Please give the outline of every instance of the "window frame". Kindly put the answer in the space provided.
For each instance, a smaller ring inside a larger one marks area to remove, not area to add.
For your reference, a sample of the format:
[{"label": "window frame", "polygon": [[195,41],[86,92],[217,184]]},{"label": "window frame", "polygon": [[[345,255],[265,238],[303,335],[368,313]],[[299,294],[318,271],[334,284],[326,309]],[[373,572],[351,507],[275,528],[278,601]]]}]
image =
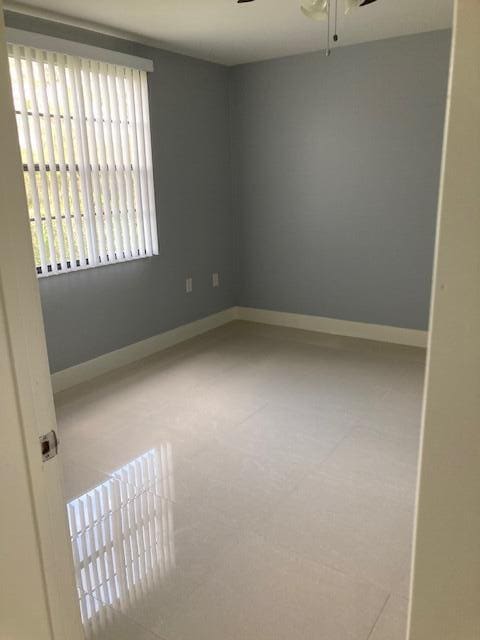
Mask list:
[{"label": "window frame", "polygon": [[[119,65],[10,42],[9,34],[8,59],[14,60],[15,78],[11,70],[12,86],[22,84],[22,105],[14,104],[20,140],[29,146],[30,159],[27,163],[22,152],[22,166],[25,178],[35,179],[35,187],[25,184],[27,198],[35,191],[36,204],[28,206],[33,244],[42,244],[43,259],[36,257],[35,266],[38,278],[152,257],[159,254],[150,121],[150,109],[147,78],[144,59],[138,69]],[[60,67],[66,72],[61,89],[66,92],[67,110],[58,109],[59,79]],[[109,156],[105,153],[103,166],[97,155],[97,148],[91,154],[91,146],[97,147],[99,131],[103,147],[109,134]],[[47,78],[46,69],[49,74],[50,89],[55,95],[58,107],[52,110],[46,88]],[[108,110],[103,107],[104,95],[97,92],[101,81],[107,89]],[[66,236],[65,225],[75,230],[75,244]],[[97,83],[96,104],[90,92],[93,77]],[[109,225],[110,241],[107,248],[103,227]],[[38,74],[42,75],[43,95],[39,100]],[[35,105],[25,100],[25,84]],[[69,109],[70,100],[77,100],[74,112]],[[72,145],[73,155],[64,152],[67,144]],[[34,136],[38,161],[33,162]],[[110,108],[110,98],[118,99],[119,103]],[[62,235],[62,250],[54,241]],[[122,97],[134,106],[120,103]],[[34,63],[38,66],[36,76],[32,71]],[[46,141],[47,131],[50,138],[50,150]],[[71,175],[71,166],[75,167],[75,179]],[[37,181],[39,176],[43,182],[41,190]],[[72,191],[77,199],[72,207]],[[48,126],[42,121],[46,117],[50,118]],[[36,134],[31,135],[34,124],[37,128]],[[53,72],[55,88],[51,89]],[[70,125],[61,124],[68,118]],[[93,195],[95,179],[97,192]],[[59,158],[59,143],[62,150]]]}]

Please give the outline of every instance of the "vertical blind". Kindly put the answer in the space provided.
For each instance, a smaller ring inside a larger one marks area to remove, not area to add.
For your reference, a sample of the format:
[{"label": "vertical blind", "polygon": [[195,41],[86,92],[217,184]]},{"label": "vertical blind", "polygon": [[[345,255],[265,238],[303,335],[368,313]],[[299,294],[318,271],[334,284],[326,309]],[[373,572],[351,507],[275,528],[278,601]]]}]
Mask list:
[{"label": "vertical blind", "polygon": [[37,273],[42,276],[151,256],[158,253],[147,80],[146,71],[10,43],[9,50],[10,70]]}]

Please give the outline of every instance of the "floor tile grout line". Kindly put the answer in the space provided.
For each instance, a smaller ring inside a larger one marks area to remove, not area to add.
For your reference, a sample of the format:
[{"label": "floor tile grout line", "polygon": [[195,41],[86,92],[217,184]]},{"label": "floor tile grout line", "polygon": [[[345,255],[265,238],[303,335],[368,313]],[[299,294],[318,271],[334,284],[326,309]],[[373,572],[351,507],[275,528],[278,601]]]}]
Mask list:
[{"label": "floor tile grout line", "polygon": [[[96,389],[98,384],[110,378],[113,374],[117,373],[118,375],[132,373],[141,369],[147,364],[154,363],[156,359],[160,360],[163,358],[167,359],[164,364],[168,367],[188,358],[195,354],[195,348],[193,347],[182,353],[177,354],[168,359],[169,349],[152,354],[138,361],[123,366],[113,371],[107,372],[91,380],[86,381],[67,389],[59,394],[59,404],[63,404],[62,399],[66,398],[75,393],[75,389],[79,393],[85,392],[87,395]],[[210,347],[216,343],[228,340],[228,337],[214,339],[205,346]],[[206,382],[207,386],[212,382],[222,376],[221,372],[220,374],[214,376]],[[196,389],[204,383],[198,382],[189,387],[189,390]],[[223,372],[232,370],[239,363],[234,363]],[[77,401],[74,399],[70,400],[66,399],[65,404],[69,404]],[[96,385],[93,389],[91,387],[95,381]],[[174,349],[179,345],[175,345],[170,349]]]},{"label": "floor tile grout line", "polygon": [[[283,468],[286,477],[290,477],[292,482],[288,489],[283,490],[277,495],[278,499],[267,505],[272,507],[271,511],[265,507],[261,508],[262,513],[251,521],[256,524],[266,522],[277,513],[280,508],[283,501],[290,498],[309,477],[315,478],[315,473],[317,468],[319,473],[329,473],[325,470],[325,466],[338,449],[350,438],[355,431],[362,428],[361,422],[358,416],[359,410],[347,412],[349,419],[347,425],[348,428],[342,433],[337,442],[332,443],[332,448],[325,452],[325,455],[318,460],[307,464],[302,472],[302,465],[300,462],[298,477],[292,476],[288,471]],[[310,557],[297,552],[285,545],[275,543],[271,547],[281,549],[294,558],[302,559],[304,561],[310,562],[314,565],[328,567],[333,570],[342,574],[366,583],[372,584],[382,590],[383,594],[388,594],[384,603],[368,635],[368,639],[372,636],[385,609],[392,596],[392,589],[383,587],[375,582],[354,573],[351,574],[331,565],[323,563]],[[253,356],[249,357],[245,354],[245,360],[237,361],[217,375],[209,377],[201,382],[195,382],[189,388],[190,390],[202,388],[204,382],[208,389],[214,388],[215,384],[225,376],[231,375],[234,370],[242,371],[251,366],[257,367],[269,362],[274,354],[274,350],[266,350],[257,361]],[[198,355],[207,354],[209,349],[218,345],[218,340],[212,341],[207,345],[201,345],[200,349],[193,348],[187,353],[177,354],[176,358],[167,363],[168,366],[173,365],[181,359],[187,366],[186,372],[189,380],[191,370],[188,366],[189,359],[194,358]],[[226,537],[228,541],[222,548],[222,555],[230,549],[236,548],[244,539],[250,528],[246,524],[238,528],[238,533],[234,534],[234,525]],[[269,406],[275,406],[275,401],[271,398],[269,393],[266,393],[266,402],[244,417],[235,424],[234,432],[239,432],[249,420]],[[215,575],[221,566],[221,562],[217,564],[212,568],[204,572],[193,588],[188,590],[188,599],[192,596],[194,592]],[[113,473],[107,473],[91,467],[88,465],[81,465],[106,477],[105,480],[116,480],[124,486],[127,486],[140,493],[142,489],[134,483],[128,482],[121,478],[116,477]],[[398,362],[402,364],[401,380],[408,380],[409,370],[414,371],[414,368],[409,368],[410,361],[404,360],[398,357]],[[315,345],[306,343],[302,340],[294,340],[295,344],[303,347],[308,344],[308,348],[317,347],[321,358],[321,352],[325,353],[326,345],[316,344]],[[120,611],[135,623],[139,628],[143,628],[151,633],[160,640],[166,640],[164,636],[160,636],[149,629],[135,619]],[[212,515],[216,513],[223,518],[227,518],[232,526],[235,523],[235,516],[229,517],[223,511],[212,507]],[[395,384],[392,384],[387,387],[383,386],[381,398],[389,397],[395,389]],[[350,354],[360,357],[362,353],[353,349],[344,348],[346,350],[340,352],[342,356]],[[258,532],[262,530],[262,525],[253,533],[257,538],[268,542],[268,538]],[[163,500],[171,501],[148,488],[143,490],[152,493]],[[282,344],[286,339],[279,338],[274,341],[275,347]],[[322,409],[320,407],[311,409],[311,413],[320,413]],[[372,352],[365,350],[365,354],[372,359],[374,354]],[[209,447],[208,442],[198,450],[202,451]],[[183,508],[182,502],[173,501],[173,503],[178,505]],[[226,336],[222,339],[228,344],[229,336]],[[209,371],[211,361],[207,359],[207,365]],[[366,393],[371,393],[370,389],[366,388]],[[248,451],[244,451],[244,455],[250,455]],[[272,371],[270,375],[274,376],[276,372]],[[270,387],[266,387],[266,391],[271,391]],[[290,408],[295,411],[295,405]],[[229,356],[233,359],[237,355]],[[114,434],[107,435],[103,437],[109,437]],[[238,334],[242,339],[244,335]],[[370,611],[372,615],[376,611]],[[216,438],[215,432],[212,436]],[[281,394],[281,390],[276,392]],[[303,375],[309,375],[308,372]],[[364,413],[368,410],[364,409]],[[254,396],[255,390],[252,393]]]},{"label": "floor tile grout line", "polygon": [[[186,593],[184,601],[190,600],[198,591],[206,585],[210,580],[214,580],[216,575],[222,568],[222,564],[219,559],[211,568],[204,573],[201,580],[200,580]],[[234,536],[231,540],[222,547],[218,555],[220,559],[228,552],[232,551],[242,543],[241,537]],[[180,604],[173,609],[173,619],[180,613]],[[160,640],[172,640],[169,638],[163,638]]]},{"label": "floor tile grout line", "polygon": [[377,616],[369,633],[365,640],[370,640],[380,619],[386,608],[389,602],[391,597],[391,593],[389,593],[380,611]]},{"label": "floor tile grout line", "polygon": [[[209,580],[214,579],[215,575],[222,569],[222,564],[219,559],[218,561],[214,563],[213,567],[205,572],[200,580],[189,589],[185,595],[185,600],[192,598],[196,592],[206,584]],[[117,613],[124,615],[136,625],[144,629],[155,636],[157,639],[157,634],[143,624],[139,623],[137,619],[128,614],[123,611],[120,611],[111,605],[106,603],[99,597],[91,593],[88,594],[104,606],[109,607]],[[219,553],[220,558],[230,551],[231,551],[242,544],[242,538],[235,534],[228,542],[223,545]],[[179,611],[179,605],[173,609],[173,616],[177,615]],[[172,640],[166,637],[158,635],[158,640]],[[86,593],[84,589],[81,590]]]},{"label": "floor tile grout line", "polygon": [[[195,352],[196,342],[201,345],[202,339],[208,338],[205,346],[207,347],[217,343],[222,343],[228,340],[232,336],[228,335],[214,335],[216,328],[209,332],[207,332],[208,336],[202,334],[186,341],[188,345],[184,351],[175,355],[175,350],[185,343],[174,345],[168,349],[146,357],[137,362],[126,365],[118,370],[128,371],[140,368],[142,363],[153,361],[157,358],[161,360],[164,356],[166,359],[168,355],[174,355],[169,362],[167,359],[167,364],[176,362],[181,359],[190,355]],[[348,342],[350,338],[343,338],[348,343],[339,347],[296,339],[292,335],[289,339],[287,331],[281,339],[274,336],[269,338],[274,342],[282,342],[286,341],[290,343],[306,345],[312,347],[331,350],[329,351],[339,351],[343,353],[363,353],[363,350],[359,351],[352,349]],[[395,361],[402,362],[417,362],[417,358],[395,358]],[[79,389],[87,389],[91,381],[87,381],[75,387]],[[366,349],[364,353],[378,353],[375,349]],[[263,337],[261,332],[253,332],[252,335]],[[101,375],[101,378],[111,375],[111,372]],[[333,337],[342,340],[342,335]]]},{"label": "floor tile grout line", "polygon": [[[128,498],[128,502],[135,500],[142,494],[149,494],[169,504],[176,506],[181,509],[186,509],[182,502],[166,497],[155,491],[154,486],[142,487],[128,480],[111,475],[96,471],[106,476],[105,482],[112,481],[117,482],[126,489],[132,491],[133,495]],[[280,495],[275,505],[276,507],[283,498],[292,495],[309,472],[302,476],[291,490]],[[230,521],[228,514],[214,506],[209,506],[210,511],[221,519]],[[72,539],[84,534],[84,532],[90,529],[105,518],[99,518],[99,520],[86,527],[85,531],[78,532],[70,535]],[[232,529],[239,530],[247,532],[237,521],[232,520]],[[109,512],[110,515],[116,513],[124,509],[124,504]],[[78,496],[67,501],[67,504],[76,500],[82,496]],[[212,483],[217,486],[221,484],[218,480],[212,480]],[[265,520],[273,514],[269,513],[265,515]],[[264,519],[259,516],[259,520]],[[255,518],[255,524],[258,522]]]},{"label": "floor tile grout line", "polygon": [[[315,467],[316,463],[314,462],[308,465],[308,469],[296,479],[294,485],[290,491],[281,494],[272,511],[266,515],[262,522],[268,522],[269,519],[273,519],[282,504],[296,494],[305,480],[312,477],[315,472]],[[354,426],[346,433],[341,438],[325,456],[320,462],[320,466],[323,466],[340,444],[352,433],[356,426]]]},{"label": "floor tile grout line", "polygon": [[330,459],[342,444],[352,435],[354,431],[361,427],[354,421],[354,423],[342,437],[334,446],[332,449],[321,462],[319,465],[323,467]]},{"label": "floor tile grout line", "polygon": [[84,594],[89,596],[99,603],[100,606],[110,609],[117,615],[124,616],[131,622],[136,626],[150,634],[154,638],[157,640],[169,640],[164,636],[159,634],[151,629],[140,623],[134,618],[128,614],[116,608],[110,604],[105,603],[102,599],[93,593],[85,591],[82,587],[78,587]]},{"label": "floor tile grout line", "polygon": [[[70,454],[64,454],[68,457],[64,459],[71,459],[76,465],[81,466],[95,472],[111,478],[115,472],[102,470],[87,463],[83,462],[78,462],[76,458]],[[248,420],[261,411],[270,403],[267,400],[266,402],[238,422],[234,424],[235,429],[240,429]],[[97,436],[99,440],[103,442],[115,436],[114,432]],[[206,442],[199,450],[192,454],[192,459],[200,453],[207,447],[210,446]],[[85,446],[80,448],[76,453],[81,453],[90,450],[90,445],[86,444]],[[175,429],[170,429],[174,434]]]},{"label": "floor tile grout line", "polygon": [[[319,463],[319,468],[317,471],[315,461],[308,465],[308,469],[296,479],[294,484],[290,490],[284,493],[282,492],[275,504],[273,511],[265,515],[265,521],[272,517],[283,502],[288,499],[296,493],[303,482],[314,475],[314,473],[321,473],[320,468],[323,467],[335,452],[350,436],[359,427],[355,422],[333,447]],[[142,487],[128,480],[116,476],[114,471],[108,472],[102,471],[88,464],[75,462],[76,466],[82,466],[95,472],[105,476],[105,481],[114,481],[118,482],[125,487],[140,493],[147,492],[166,502],[174,504],[182,507],[182,503],[170,499],[158,493],[151,487]],[[265,408],[270,403],[266,402],[263,406],[256,410],[248,417],[237,425],[238,427]],[[225,513],[215,507],[211,507],[212,511],[225,518]],[[243,453],[254,459],[254,455]],[[213,483],[218,485],[218,481],[212,480]],[[67,501],[70,502],[78,498],[78,497]],[[208,448],[207,444],[204,448]],[[197,454],[201,452],[202,448]]]},{"label": "floor tile grout line", "polygon": [[[375,626],[391,594],[391,588],[381,584],[367,577],[353,573],[330,563],[321,561],[312,557],[308,557],[292,549],[286,545],[277,541],[274,543],[267,543],[272,547],[289,555],[297,560],[310,564],[318,568],[326,568],[347,578],[362,584],[367,584],[387,594],[387,599],[383,605],[378,616],[375,621]],[[263,541],[268,542],[265,536],[254,530],[252,534]]]}]

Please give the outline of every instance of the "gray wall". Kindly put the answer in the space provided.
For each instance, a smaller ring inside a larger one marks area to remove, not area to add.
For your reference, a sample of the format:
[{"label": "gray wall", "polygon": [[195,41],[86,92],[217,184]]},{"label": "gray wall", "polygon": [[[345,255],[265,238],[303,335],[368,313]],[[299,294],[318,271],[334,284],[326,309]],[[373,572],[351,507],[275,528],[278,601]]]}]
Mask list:
[{"label": "gray wall", "polygon": [[231,107],[234,181],[233,192],[239,228],[240,279],[238,300],[240,305],[420,329],[427,329],[444,113],[447,87],[450,34],[447,30],[336,49],[327,60],[322,52],[236,67],[231,74]]},{"label": "gray wall", "polygon": [[[152,140],[160,250],[159,257],[41,279],[40,285],[51,370],[59,370],[231,306],[234,302],[234,230],[230,202],[230,187],[228,103],[228,70],[224,67],[55,23],[6,12],[7,26],[33,31],[151,58],[156,69],[149,77]],[[185,279],[188,273],[194,277],[194,292],[190,295],[185,295]],[[211,274],[220,271],[221,288],[212,289]]]},{"label": "gray wall", "polygon": [[[7,25],[151,58],[156,70],[149,77],[152,140],[160,250],[158,257],[39,280],[52,372],[62,369],[236,304],[247,306],[422,329],[427,327],[450,37],[450,32],[437,32],[336,49],[328,60],[320,52],[231,69],[56,23],[6,12]],[[194,276],[194,294],[184,294],[186,275]],[[220,271],[221,288],[212,289],[211,272]]]}]

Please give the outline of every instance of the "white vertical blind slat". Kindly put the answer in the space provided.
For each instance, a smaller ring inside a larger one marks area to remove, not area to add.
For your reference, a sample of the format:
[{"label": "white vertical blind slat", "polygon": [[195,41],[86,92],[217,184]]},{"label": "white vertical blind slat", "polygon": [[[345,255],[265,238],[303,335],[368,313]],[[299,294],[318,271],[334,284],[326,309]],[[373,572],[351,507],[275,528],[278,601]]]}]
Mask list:
[{"label": "white vertical blind slat", "polygon": [[58,185],[56,166],[57,164],[54,149],[53,134],[49,103],[47,92],[47,83],[45,69],[45,61],[43,57],[36,60],[36,65],[38,72],[38,77],[40,86],[41,108],[43,115],[43,120],[49,169],[50,183],[52,194],[53,205],[55,216],[56,236],[58,243],[61,269],[66,271],[67,265],[62,220],[62,213]]},{"label": "white vertical blind slat", "polygon": [[[141,211],[142,204],[141,193],[141,187],[138,142],[136,133],[135,116],[134,88],[133,79],[133,71],[130,69],[126,69],[126,90],[127,98],[128,120],[129,139],[130,143],[135,194],[135,204],[136,212]],[[146,251],[145,235],[143,221],[141,216],[137,214],[136,219],[139,249],[140,255],[145,255]]]},{"label": "white vertical blind slat", "polygon": [[101,562],[99,556],[100,553],[97,542],[95,539],[96,530],[94,517],[92,507],[92,500],[91,496],[88,492],[84,497],[86,509],[85,508],[86,518],[84,532],[81,536],[86,538],[85,542],[88,550],[88,554],[85,558],[85,563],[87,563],[91,569],[91,576],[93,583],[93,592],[99,595],[103,599],[106,597],[104,576],[102,574]]},{"label": "white vertical blind slat", "polygon": [[106,151],[105,138],[103,134],[103,118],[99,77],[99,62],[91,63],[93,108],[95,124],[95,132],[97,144],[99,167],[100,176],[102,187],[104,219],[106,232],[107,244],[107,250],[109,261],[115,261],[115,250],[111,198],[108,175],[108,170],[106,158]]},{"label": "white vertical blind slat", "polygon": [[127,216],[130,236],[130,244],[133,258],[138,256],[138,246],[137,235],[135,225],[135,213],[132,173],[131,169],[132,163],[130,152],[128,132],[127,107],[125,88],[125,72],[124,68],[116,67],[116,76],[119,100],[120,134],[121,138],[122,158],[126,186],[127,204],[128,212],[132,214]]},{"label": "white vertical blind slat", "polygon": [[153,587],[158,581],[158,568],[158,557],[156,552],[157,544],[155,536],[154,517],[155,507],[154,500],[157,499],[151,491],[145,492],[146,506],[146,527],[148,528],[149,552],[149,563],[152,576],[152,581]]},{"label": "white vertical blind slat", "polygon": [[35,235],[37,242],[40,260],[40,267],[43,273],[47,273],[47,262],[46,251],[43,234],[40,205],[40,200],[37,186],[30,130],[28,119],[28,112],[23,80],[22,63],[19,47],[14,45],[12,48],[15,65],[14,65],[16,77],[13,78],[17,85],[20,102],[21,125],[25,147],[30,188],[30,194],[32,199],[33,211],[35,223]]},{"label": "white vertical blind slat", "polygon": [[107,258],[102,201],[101,195],[102,191],[100,183],[99,168],[97,153],[97,147],[95,135],[94,108],[92,99],[91,82],[91,70],[89,61],[82,59],[81,63],[82,67],[84,94],[85,112],[86,128],[91,165],[91,172],[93,191],[95,213],[94,217],[98,236],[98,255],[102,264],[106,264]]},{"label": "white vertical blind slat", "polygon": [[140,71],[140,82],[143,123],[142,132],[145,144],[145,159],[149,209],[149,219],[152,249],[153,254],[158,254],[158,238],[157,231],[155,199],[153,175],[153,165],[149,108],[147,75],[145,71]]},{"label": "white vertical blind slat", "polygon": [[[104,520],[105,534],[105,538],[106,542],[109,546],[109,550],[107,554],[107,563],[109,575],[114,585],[112,588],[113,597],[112,604],[122,598],[122,593],[124,593],[124,580],[122,580],[122,572],[116,572],[115,567],[118,566],[118,558],[116,558],[116,541],[113,536],[113,532],[112,528],[115,524],[115,517],[113,511],[109,507],[107,516]],[[110,480],[108,485],[103,484],[101,490],[106,500],[108,500],[109,491],[106,486],[111,487],[114,481]]]},{"label": "white vertical blind slat", "polygon": [[49,258],[52,271],[57,271],[57,262],[55,250],[55,244],[51,214],[50,199],[46,170],[46,166],[42,135],[36,90],[36,85],[33,72],[32,54],[29,48],[25,46],[26,78],[26,86],[30,101],[33,125],[32,129],[33,135],[33,143],[38,155],[38,163],[42,193],[42,198],[41,202],[44,208],[43,223],[48,239]]},{"label": "white vertical blind slat", "polygon": [[118,598],[115,580],[115,574],[112,557],[113,551],[112,541],[110,535],[109,520],[110,522],[110,512],[106,512],[102,507],[100,499],[100,493],[103,487],[98,487],[94,492],[95,509],[98,521],[99,537],[99,542],[100,552],[102,556],[102,569],[105,579],[106,590],[108,602],[113,604]]},{"label": "white vertical blind slat", "polygon": [[118,517],[118,537],[123,540],[123,546],[118,548],[118,566],[124,567],[125,583],[125,598],[122,602],[122,608],[126,609],[135,602],[135,597],[134,589],[135,581],[133,571],[133,556],[130,542],[128,518],[128,501],[120,511]]},{"label": "white vertical blind slat", "polygon": [[129,574],[129,553],[124,540],[123,531],[124,506],[121,499],[120,490],[118,483],[112,483],[112,493],[115,503],[112,512],[112,525],[110,537],[113,543],[113,551],[114,565],[117,570],[118,581],[120,593],[120,604],[122,608],[126,608],[126,604],[129,604],[129,586],[131,583],[131,578]]},{"label": "white vertical blind slat", "polygon": [[133,84],[134,94],[136,137],[137,135],[139,158],[139,165],[141,184],[141,195],[142,211],[144,212],[143,221],[145,236],[145,242],[146,252],[149,256],[152,251],[152,244],[148,193],[147,174],[144,133],[143,128],[143,113],[141,96],[140,75],[137,70],[133,70]]},{"label": "white vertical blind slat", "polygon": [[10,66],[17,113],[17,120],[32,220],[31,229],[34,242],[37,270],[41,276],[150,256],[158,254],[147,78],[145,72],[109,63],[89,60],[76,56],[9,44]]},{"label": "white vertical blind slat", "polygon": [[119,217],[119,200],[117,183],[115,173],[115,159],[113,142],[112,121],[111,108],[108,87],[108,76],[107,65],[104,63],[100,63],[100,80],[102,92],[102,100],[105,140],[106,140],[106,152],[109,182],[113,208],[112,212],[116,257],[117,260],[124,260],[123,245]]},{"label": "white vertical blind slat", "polygon": [[123,163],[121,138],[119,108],[119,102],[116,84],[116,72],[115,67],[109,65],[107,80],[109,95],[109,101],[111,106],[112,126],[113,144],[115,171],[115,175],[119,196],[119,201],[120,223],[123,242],[123,251],[126,258],[132,257],[127,216],[127,199],[126,192],[125,173]]},{"label": "white vertical blind slat", "polygon": [[89,553],[85,539],[87,528],[85,513],[85,505],[83,500],[79,500],[78,505],[79,525],[80,529],[78,534],[75,539],[75,542],[78,546],[84,567],[84,570],[80,577],[80,586],[88,593],[93,593],[95,588],[95,581],[92,585],[92,578],[89,565],[88,563]]},{"label": "white vertical blind slat", "polygon": [[74,271],[77,267],[74,259],[75,253],[74,232],[73,232],[67,170],[66,166],[61,118],[59,103],[58,91],[53,54],[47,51],[47,58],[50,80],[50,87],[52,96],[53,120],[56,140],[61,182],[61,188],[63,209],[68,246],[68,254],[70,261],[70,269]]},{"label": "white vertical blind slat", "polygon": [[80,61],[78,58],[67,57],[68,70],[71,82],[72,94],[73,116],[73,122],[76,140],[78,164],[83,200],[82,219],[85,233],[89,264],[91,266],[98,264],[98,255],[94,233],[93,224],[94,208],[92,196],[91,179],[91,171],[89,165],[88,143],[87,139],[85,123],[85,115],[84,111]]},{"label": "white vertical blind slat", "polygon": [[133,514],[135,525],[135,536],[138,550],[139,570],[140,581],[139,585],[141,590],[144,591],[146,587],[146,572],[145,555],[146,555],[144,534],[142,523],[143,519],[141,497],[140,495],[140,499],[135,500],[133,503]]},{"label": "white vertical blind slat", "polygon": [[68,91],[65,64],[65,56],[58,54],[57,59],[59,74],[59,83],[62,113],[65,126],[65,135],[64,140],[66,145],[68,162],[68,173],[74,213],[73,218],[73,225],[78,253],[80,266],[86,266],[85,251],[80,209],[80,195],[76,175],[76,165],[74,152],[73,135]]},{"label": "white vertical blind slat", "polygon": [[145,582],[148,590],[153,588],[154,582],[154,567],[152,561],[152,549],[153,541],[150,536],[148,501],[148,492],[143,492],[140,497],[140,505],[142,521],[142,536],[144,540],[145,575]]},{"label": "white vertical blind slat", "polygon": [[[68,517],[70,528],[73,555],[74,559],[74,564],[76,572],[76,579],[77,587],[83,587],[82,583],[80,567],[81,565],[81,560],[79,550],[79,543],[76,522],[75,510],[71,502],[67,505],[68,509]],[[79,588],[80,606],[83,625],[87,624],[88,616],[88,610],[87,601],[84,588]]]}]

